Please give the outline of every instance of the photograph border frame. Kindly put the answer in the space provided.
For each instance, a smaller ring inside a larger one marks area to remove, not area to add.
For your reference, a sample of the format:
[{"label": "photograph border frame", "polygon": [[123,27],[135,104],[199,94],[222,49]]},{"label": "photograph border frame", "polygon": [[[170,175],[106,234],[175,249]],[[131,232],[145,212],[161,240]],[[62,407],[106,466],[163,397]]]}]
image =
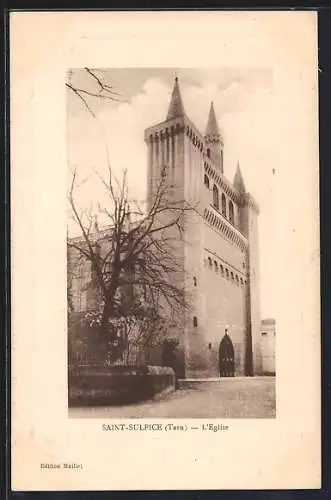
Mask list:
[{"label": "photograph border frame", "polygon": [[[331,173],[328,167],[331,162],[330,127],[329,118],[331,110],[330,94],[331,82],[331,36],[330,32],[331,20],[331,9],[318,8],[319,61],[319,115],[320,147],[320,173],[321,271],[322,321],[322,430],[323,435],[322,488],[318,490],[266,490],[260,491],[230,490],[208,491],[185,491],[185,498],[219,498],[221,493],[226,498],[236,495],[248,498],[255,498],[260,495],[264,498],[281,499],[298,498],[306,495],[310,499],[325,498],[324,494],[330,493],[330,480],[327,473],[330,468],[330,449],[327,445],[330,441],[330,400],[331,342],[326,333],[331,328],[331,310],[327,306],[330,302],[330,290],[328,284],[330,280],[330,258],[327,254],[327,250],[331,242],[331,229],[328,218],[328,201],[331,195]],[[10,470],[10,339],[10,212],[9,185],[10,180],[9,125],[9,98],[8,17],[8,11],[5,17],[7,47],[5,43],[6,58],[4,62],[5,76],[4,94],[7,112],[5,117],[6,121],[3,137],[4,141],[3,156],[5,168],[1,172],[1,178],[5,203],[3,216],[6,244],[5,248],[4,289],[7,293],[3,295],[5,336],[3,336],[4,350],[6,357],[4,367],[6,371],[5,394],[5,402],[7,417],[5,421],[5,426],[7,433],[4,464],[6,464],[5,476],[6,498],[13,498],[72,498],[76,495],[84,499],[96,494],[100,498],[112,498],[111,491],[46,492],[27,492],[11,491],[9,474]],[[184,490],[167,492],[158,491],[134,492],[113,492],[113,499],[120,496],[141,498],[140,496],[152,495],[159,498],[168,498],[169,494],[175,499],[183,498]],[[317,10],[313,6],[306,9]],[[228,10],[237,10],[234,6]]]}]

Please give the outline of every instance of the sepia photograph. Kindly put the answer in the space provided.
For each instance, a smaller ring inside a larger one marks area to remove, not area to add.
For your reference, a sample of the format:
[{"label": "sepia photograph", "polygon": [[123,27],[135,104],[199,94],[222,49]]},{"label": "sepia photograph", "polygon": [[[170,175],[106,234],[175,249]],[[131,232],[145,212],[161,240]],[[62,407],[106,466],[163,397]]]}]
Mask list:
[{"label": "sepia photograph", "polygon": [[272,142],[263,136],[266,115],[271,112],[273,74],[271,69],[242,69],[120,68],[109,69],[84,67],[68,70],[66,83],[67,105],[68,202],[67,257],[68,355],[68,396],[69,414],[74,417],[145,418],[274,418],[276,414],[276,322],[273,312],[273,179],[275,172]]},{"label": "sepia photograph", "polygon": [[318,69],[317,14],[309,11],[143,11],[38,12],[12,12],[10,27],[11,252],[12,298],[11,348],[12,420],[12,488],[21,491],[84,491],[261,490],[318,488],[321,482],[320,411],[320,311]]}]

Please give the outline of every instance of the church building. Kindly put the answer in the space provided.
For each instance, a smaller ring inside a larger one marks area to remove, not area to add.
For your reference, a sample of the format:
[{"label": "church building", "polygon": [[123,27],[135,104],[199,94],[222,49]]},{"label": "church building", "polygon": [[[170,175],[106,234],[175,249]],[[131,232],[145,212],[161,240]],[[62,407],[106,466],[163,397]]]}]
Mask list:
[{"label": "church building", "polygon": [[226,145],[219,128],[213,103],[211,104],[205,132],[201,133],[186,114],[180,90],[178,78],[176,78],[166,119],[144,130],[148,153],[147,200],[149,207],[165,167],[166,181],[172,201],[183,200],[195,208],[185,217],[183,238],[177,242],[174,251],[183,269],[182,279],[192,307],[172,321],[172,334],[178,338],[184,361],[186,377],[217,376],[220,370],[225,375],[253,375],[262,373],[262,363],[260,347],[260,311],[258,225],[259,206],[247,189],[238,163],[233,182],[228,180],[224,171],[224,157],[226,153]]}]

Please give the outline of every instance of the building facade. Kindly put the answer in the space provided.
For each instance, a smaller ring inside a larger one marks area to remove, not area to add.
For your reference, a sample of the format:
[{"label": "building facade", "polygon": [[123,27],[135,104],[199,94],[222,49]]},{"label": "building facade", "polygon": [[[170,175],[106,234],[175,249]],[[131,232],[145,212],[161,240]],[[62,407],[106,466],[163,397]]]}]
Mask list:
[{"label": "building facade", "polygon": [[276,343],[276,324],[275,319],[272,318],[262,319],[261,326],[261,340],[260,338],[261,346],[262,366],[262,370],[263,374],[270,375],[274,375],[276,372],[275,351]]},{"label": "building facade", "polygon": [[173,250],[183,269],[182,279],[191,305],[191,309],[174,319],[172,332],[179,340],[185,362],[186,376],[215,375],[219,374],[220,344],[226,332],[233,347],[233,373],[237,375],[252,375],[262,373],[262,365],[260,335],[260,310],[258,228],[259,205],[246,190],[239,163],[232,184],[224,174],[224,157],[226,146],[219,129],[213,104],[211,104],[205,134],[200,132],[185,113],[178,80],[176,78],[166,119],[144,130],[148,153],[147,202],[150,207],[165,170],[169,198],[174,201],[189,203],[194,209],[186,215],[183,224],[183,238],[176,243]]},{"label": "building facade", "polygon": [[[172,251],[182,270],[176,277],[178,286],[183,286],[190,307],[169,320],[169,336],[178,339],[178,357],[182,364],[180,371],[185,377],[216,376],[220,373],[220,359],[226,375],[254,375],[263,373],[261,347],[260,292],[258,236],[258,223],[259,207],[252,195],[247,192],[239,164],[232,183],[227,179],[224,172],[224,158],[226,146],[219,128],[213,104],[211,104],[205,134],[200,132],[185,113],[178,80],[176,78],[166,119],[146,129],[144,135],[148,156],[147,183],[147,207],[151,207],[161,179],[166,183],[168,200],[174,203],[184,203],[192,207],[182,220],[182,239],[174,232]],[[88,262],[78,259],[78,255],[72,247],[68,253],[68,265],[71,269],[70,293],[74,312],[93,309],[95,294],[91,285],[91,267]],[[100,231],[96,230],[96,237],[102,253],[107,251]],[[154,353],[150,362],[158,364],[162,357],[162,353]],[[175,231],[173,227],[169,231]]]}]

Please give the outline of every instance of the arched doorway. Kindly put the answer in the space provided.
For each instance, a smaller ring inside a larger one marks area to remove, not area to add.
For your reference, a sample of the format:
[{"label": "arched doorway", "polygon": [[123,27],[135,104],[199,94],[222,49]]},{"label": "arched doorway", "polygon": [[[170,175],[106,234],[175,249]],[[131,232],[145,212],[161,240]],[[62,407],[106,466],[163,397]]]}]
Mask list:
[{"label": "arched doorway", "polygon": [[235,374],[235,370],[234,349],[233,344],[230,337],[227,332],[226,332],[223,338],[220,343],[219,350],[219,371],[220,377],[233,377]]}]

